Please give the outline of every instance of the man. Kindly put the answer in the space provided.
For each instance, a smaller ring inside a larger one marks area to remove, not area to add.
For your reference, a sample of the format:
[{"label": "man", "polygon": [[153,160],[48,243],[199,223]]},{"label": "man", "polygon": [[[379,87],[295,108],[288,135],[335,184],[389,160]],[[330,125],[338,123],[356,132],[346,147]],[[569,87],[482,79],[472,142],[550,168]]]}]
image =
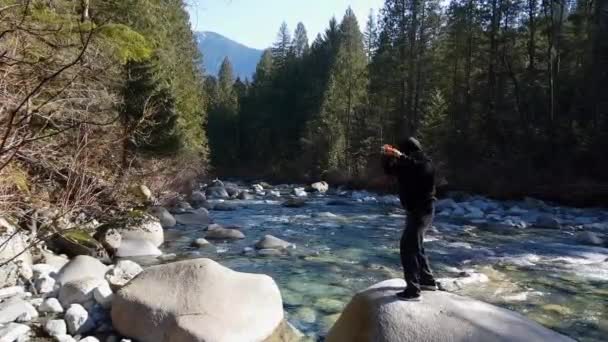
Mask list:
[{"label": "man", "polygon": [[420,143],[414,138],[410,138],[399,143],[398,150],[389,145],[382,146],[382,161],[385,172],[389,175],[397,177],[401,204],[407,212],[406,228],[401,238],[400,245],[400,254],[407,288],[396,295],[401,299],[415,301],[420,300],[421,290],[437,290],[437,286],[428,262],[423,245],[424,233],[432,224],[434,214],[435,186],[435,170],[431,161],[423,151]]}]

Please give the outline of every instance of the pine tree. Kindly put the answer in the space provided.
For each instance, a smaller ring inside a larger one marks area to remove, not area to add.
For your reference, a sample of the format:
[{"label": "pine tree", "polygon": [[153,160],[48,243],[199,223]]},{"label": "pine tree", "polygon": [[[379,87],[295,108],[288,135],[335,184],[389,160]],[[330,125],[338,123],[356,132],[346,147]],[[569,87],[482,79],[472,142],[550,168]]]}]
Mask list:
[{"label": "pine tree", "polygon": [[286,67],[293,53],[292,41],[287,24],[284,21],[281,26],[277,35],[277,38],[272,48],[272,55],[274,66],[279,69]]},{"label": "pine tree", "polygon": [[366,24],[366,28],[364,34],[364,44],[366,53],[369,61],[371,61],[377,48],[378,38],[378,30],[375,16],[373,10],[371,10],[368,16],[368,20]]},{"label": "pine tree", "polygon": [[308,54],[309,50],[309,44],[308,40],[307,33],[305,26],[300,22],[298,24],[294,33],[293,44],[292,42],[294,54],[296,58],[301,58]]}]

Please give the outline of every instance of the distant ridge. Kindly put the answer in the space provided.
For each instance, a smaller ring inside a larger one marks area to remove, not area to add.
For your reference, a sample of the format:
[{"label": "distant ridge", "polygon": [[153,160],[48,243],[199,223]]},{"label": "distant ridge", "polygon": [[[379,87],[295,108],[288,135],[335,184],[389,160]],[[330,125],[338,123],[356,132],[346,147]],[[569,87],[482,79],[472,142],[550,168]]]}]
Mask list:
[{"label": "distant ridge", "polygon": [[239,77],[244,80],[246,78],[251,80],[263,51],[251,48],[232,40],[217,33],[208,31],[204,32],[196,32],[195,35],[199,50],[203,55],[203,62],[206,74],[210,75],[217,76],[222,62],[227,56],[233,65],[235,77]]}]

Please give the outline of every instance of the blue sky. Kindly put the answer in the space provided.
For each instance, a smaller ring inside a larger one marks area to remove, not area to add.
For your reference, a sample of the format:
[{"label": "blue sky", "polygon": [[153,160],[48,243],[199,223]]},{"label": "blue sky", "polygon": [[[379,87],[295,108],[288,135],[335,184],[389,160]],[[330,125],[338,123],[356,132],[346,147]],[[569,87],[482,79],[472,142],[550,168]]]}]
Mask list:
[{"label": "blue sky", "polygon": [[330,18],[335,15],[337,19],[341,19],[346,9],[350,5],[359,19],[359,25],[363,28],[369,12],[372,7],[377,15],[385,0],[187,0],[192,27],[197,31],[213,31],[251,47],[262,49],[270,46],[275,39],[280,25],[284,20],[292,33],[299,21],[303,22],[307,29],[310,42],[312,42],[318,33],[324,31]]}]

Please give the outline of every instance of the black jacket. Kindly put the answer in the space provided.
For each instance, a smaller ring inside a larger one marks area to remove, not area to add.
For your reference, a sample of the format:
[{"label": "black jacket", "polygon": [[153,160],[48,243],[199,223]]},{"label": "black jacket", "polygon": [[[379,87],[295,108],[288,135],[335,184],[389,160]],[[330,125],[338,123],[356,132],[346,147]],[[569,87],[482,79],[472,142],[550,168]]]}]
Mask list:
[{"label": "black jacket", "polygon": [[387,174],[397,177],[399,185],[399,193],[401,203],[406,210],[410,211],[429,207],[435,199],[435,169],[431,160],[422,153],[415,153],[414,156],[403,156],[399,158],[383,156],[382,158],[383,168]]}]

